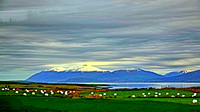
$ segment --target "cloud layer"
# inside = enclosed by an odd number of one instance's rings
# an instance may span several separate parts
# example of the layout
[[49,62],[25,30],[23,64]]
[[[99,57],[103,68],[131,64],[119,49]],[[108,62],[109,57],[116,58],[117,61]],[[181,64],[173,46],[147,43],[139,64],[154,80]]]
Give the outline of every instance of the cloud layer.
[[164,74],[170,71],[174,71],[186,69],[195,70],[200,69],[200,14],[200,4],[199,0],[144,0],[83,0],[79,1],[59,0],[36,0],[32,1],[22,0],[0,0],[0,76],[2,80],[20,79],[24,79],[39,71],[61,66],[67,67],[72,66],[77,66],[83,64],[89,64],[94,65],[103,69],[109,69],[109,70],[135,67],[154,71],[158,73]]

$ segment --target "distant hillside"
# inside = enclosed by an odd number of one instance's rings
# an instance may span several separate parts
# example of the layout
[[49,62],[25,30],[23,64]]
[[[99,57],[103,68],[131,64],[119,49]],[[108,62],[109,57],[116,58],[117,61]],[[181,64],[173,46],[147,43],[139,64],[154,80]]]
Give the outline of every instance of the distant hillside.
[[[43,71],[34,75],[27,79],[27,81],[36,82],[137,82],[150,81],[154,81],[155,79],[159,79],[163,77],[162,75],[157,74],[153,72],[147,71],[140,69],[136,69],[118,70],[112,72],[110,71],[101,70],[94,67],[88,66],[83,66],[83,68],[78,67],[78,69],[72,69],[65,71],[60,71],[60,69],[52,69],[49,71]],[[88,72],[88,67],[91,68],[95,69],[93,70],[90,69]],[[99,71],[96,71],[97,70]]]
[[188,72],[184,71],[178,72],[172,72],[165,75],[160,75],[156,73],[153,72],[140,69],[133,69],[135,68],[123,70],[110,71],[102,70],[96,67],[84,65],[84,66],[74,68],[65,70],[66,69],[60,68],[55,68],[51,69],[48,71],[43,71],[32,76],[25,81],[33,82],[50,83],[56,83],[85,82],[200,82],[200,71]]
[[184,71],[176,72],[172,72],[168,73],[165,75],[163,76],[168,77],[172,77],[181,75],[186,74],[190,72],[189,70],[182,70]]
[[171,77],[164,78],[163,81],[170,82],[200,82],[200,70],[198,70],[196,71],[190,72],[175,76]]

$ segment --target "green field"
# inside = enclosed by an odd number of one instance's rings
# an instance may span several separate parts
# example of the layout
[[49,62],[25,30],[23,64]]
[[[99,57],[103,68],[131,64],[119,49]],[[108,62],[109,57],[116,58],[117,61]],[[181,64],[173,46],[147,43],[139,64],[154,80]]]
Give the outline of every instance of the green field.
[[[179,99],[178,98],[170,99],[168,99],[167,103],[164,99],[158,98],[154,99],[150,98],[142,99],[143,98],[137,99],[71,99],[67,98],[49,97],[35,97],[29,96],[31,97],[19,96],[0,96],[0,104],[1,112],[7,111],[11,111],[16,112],[16,111],[25,112],[29,111],[30,112],[40,111],[43,112],[51,111],[76,112],[107,112],[105,111],[114,112],[126,112],[134,111],[159,112],[166,111],[171,112],[176,111],[191,112],[200,111],[200,105],[193,105],[187,104],[187,102],[191,102],[193,100],[191,98]],[[184,103],[174,103],[180,100],[181,100],[181,102],[186,102]]]
[[98,88],[97,86],[99,86],[94,84],[92,85],[91,83],[90,85],[84,84],[53,84],[49,83],[51,84],[41,83],[43,84],[35,83],[18,83],[8,82],[0,81],[0,88],[5,87],[13,88],[28,89],[65,89],[80,90],[94,90]]
[[[23,96],[24,92],[25,93],[28,95],[26,96],[31,96],[38,97],[45,96],[45,94],[42,94],[39,90],[36,92],[35,91],[25,92],[24,90],[17,91],[20,92],[16,94],[15,91],[12,90],[8,91],[1,91],[0,89],[0,96]],[[59,93],[54,92],[54,94],[50,94],[50,92],[46,92],[48,93],[48,97],[60,97],[71,98],[79,95],[74,95],[70,94],[66,95],[62,94],[57,94]],[[35,94],[36,95],[32,95],[32,92],[36,93]]]
[[[131,112],[136,111],[136,112],[140,111],[153,112],[174,112],[172,111],[195,112],[200,111],[200,93],[198,93],[200,88],[177,89],[162,89],[164,90],[156,89],[148,89],[126,90],[118,90],[102,89],[98,89],[94,86],[78,85],[68,85],[36,84],[0,84],[0,112],[52,112],[84,112]],[[57,91],[64,91],[62,92],[68,91],[68,95],[57,93]],[[19,93],[14,93],[17,91],[12,89],[20,88]],[[92,98],[88,96],[99,96],[102,95],[102,97]],[[197,97],[192,97],[193,93],[197,93]],[[195,103],[191,102],[195,99],[199,102],[194,104]],[[8,88],[9,86],[9,90],[2,90],[2,88]],[[41,94],[41,89],[42,91],[46,90],[46,92]],[[54,92],[54,94],[50,94],[50,90]],[[31,95],[33,91],[36,95]],[[48,97],[44,95],[48,92]],[[22,95],[26,92],[26,96]],[[136,95],[133,99],[132,95]],[[174,98],[170,97],[174,94]],[[27,88],[29,92],[25,91]],[[145,98],[143,94],[147,95]],[[91,93],[92,92],[95,94],[91,95]],[[192,92],[196,90],[198,92]],[[165,94],[169,92],[169,95]],[[159,96],[155,98],[155,95]],[[186,97],[182,97],[183,94]]]
[[[136,95],[134,96],[140,98],[145,97],[141,94],[145,93],[146,97],[150,97],[150,98],[155,96],[156,95],[156,91],[158,96],[159,97],[171,97],[173,95],[176,97],[182,97],[182,95],[185,95],[185,97],[192,97],[192,96],[194,93],[190,91],[182,90],[132,90],[134,91],[126,90],[121,90],[117,91],[107,91],[99,92],[95,92],[93,93],[98,95],[101,94],[105,97],[111,98],[114,97],[114,93],[118,94],[115,96],[118,98],[128,98],[133,96],[131,95]],[[82,93],[79,95],[87,96],[92,93],[88,92],[86,93]],[[200,94],[197,94],[197,97],[200,97]],[[169,95],[166,95],[166,93],[169,93]],[[177,95],[178,92],[181,95]],[[158,95],[160,92],[161,94],[162,95]],[[106,93],[106,95],[104,95],[102,94]],[[151,94],[148,94],[149,93]]]

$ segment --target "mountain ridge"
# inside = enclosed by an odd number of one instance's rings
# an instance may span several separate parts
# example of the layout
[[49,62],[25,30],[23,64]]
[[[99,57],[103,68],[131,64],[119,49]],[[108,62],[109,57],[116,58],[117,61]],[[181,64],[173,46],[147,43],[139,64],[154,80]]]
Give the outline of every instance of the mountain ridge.
[[188,73],[193,71],[187,70],[181,70],[183,71],[170,72],[164,75],[166,77],[171,77],[180,75]]
[[35,82],[51,83],[52,82],[200,82],[200,70],[196,72],[197,71],[191,71],[193,72],[186,71],[174,72],[174,74],[170,76],[171,72],[165,75],[161,75],[154,72],[141,69],[137,68],[133,68],[117,70],[112,71],[99,69],[99,68],[91,66],[92,65],[85,65],[82,67],[78,67],[74,69],[73,68],[67,69],[62,69],[64,68],[58,69],[52,69],[45,71],[40,72],[28,78],[26,81]]

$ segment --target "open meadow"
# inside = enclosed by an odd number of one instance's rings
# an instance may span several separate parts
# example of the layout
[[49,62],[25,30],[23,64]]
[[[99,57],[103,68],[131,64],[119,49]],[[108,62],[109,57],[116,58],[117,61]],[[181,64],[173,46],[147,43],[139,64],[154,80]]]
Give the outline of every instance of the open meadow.
[[154,88],[148,89],[109,89],[97,87],[97,85],[77,85],[69,84],[71,85],[63,84],[53,84],[19,83],[0,83],[0,106],[1,112],[11,111],[15,112],[16,111],[32,112],[39,111],[43,112],[50,111],[58,111],[58,112],[62,111],[66,112],[67,111],[71,112],[76,111],[82,111],[87,112],[89,111],[94,112],[94,111],[98,112],[107,111],[121,111],[153,111],[151,112],[160,111],[185,111],[183,112],[190,111],[200,111],[200,93],[198,93],[200,89],[199,87],[193,88],[175,88],[153,89]]

